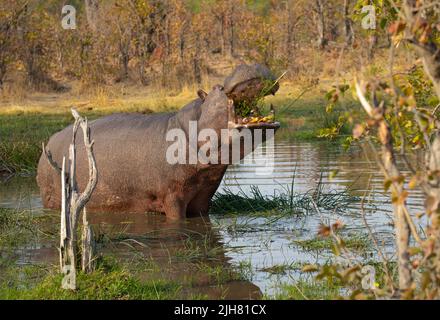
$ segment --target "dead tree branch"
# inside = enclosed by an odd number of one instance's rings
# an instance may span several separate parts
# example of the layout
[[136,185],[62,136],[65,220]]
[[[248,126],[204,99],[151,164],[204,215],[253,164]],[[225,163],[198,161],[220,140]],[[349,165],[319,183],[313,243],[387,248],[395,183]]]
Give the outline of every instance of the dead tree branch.
[[[78,241],[77,237],[78,229],[78,222],[83,211],[83,221],[81,249],[82,256],[81,263],[83,272],[89,272],[93,270],[94,244],[92,230],[88,223],[85,207],[91,196],[97,184],[97,171],[96,162],[93,151],[93,142],[90,138],[90,128],[89,130],[87,119],[81,117],[75,109],[71,109],[75,120],[73,128],[72,142],[69,147],[68,164],[64,155],[61,170],[52,158],[50,151],[43,147],[43,151],[52,167],[58,172],[60,172],[62,192],[61,215],[60,246],[60,264],[61,270],[65,275],[62,285],[62,288],[76,290],[76,276],[77,266],[79,262],[78,257]],[[83,192],[79,192],[76,179],[76,149],[75,145],[78,128],[82,129],[83,140],[88,161],[89,173],[89,180]],[[69,167],[69,172],[65,172],[67,167]]]

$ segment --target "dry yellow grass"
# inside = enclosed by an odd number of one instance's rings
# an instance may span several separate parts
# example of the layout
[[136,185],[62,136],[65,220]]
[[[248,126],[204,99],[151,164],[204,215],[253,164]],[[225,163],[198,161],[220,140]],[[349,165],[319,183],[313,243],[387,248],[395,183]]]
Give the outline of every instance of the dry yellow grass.
[[0,114],[20,114],[25,113],[56,114],[69,112],[71,107],[75,107],[82,111],[90,111],[106,113],[119,111],[134,112],[152,112],[167,111],[182,106],[196,97],[196,91],[191,92],[187,88],[178,94],[172,95],[159,91],[154,92],[146,90],[140,90],[135,87],[116,92],[107,87],[99,87],[91,93],[82,95],[75,95],[71,93],[64,93],[60,94],[50,93],[34,93],[26,96],[26,98],[14,99],[15,98],[3,99],[0,102]]
[[[197,97],[197,91],[198,87],[186,87],[178,93],[170,93],[163,89],[155,91],[136,87],[124,88],[124,90],[116,90],[110,87],[100,87],[95,89],[92,93],[81,95],[76,95],[72,93],[34,93],[18,99],[13,98],[3,99],[0,102],[0,114],[8,115],[19,114],[59,114],[68,113],[71,107],[75,107],[80,111],[91,111],[99,113],[126,112],[161,112],[175,110],[180,108]],[[292,99],[301,92],[301,86],[288,82],[284,82],[276,96],[266,98],[268,103],[277,104],[288,99]],[[209,87],[203,89],[209,91]]]

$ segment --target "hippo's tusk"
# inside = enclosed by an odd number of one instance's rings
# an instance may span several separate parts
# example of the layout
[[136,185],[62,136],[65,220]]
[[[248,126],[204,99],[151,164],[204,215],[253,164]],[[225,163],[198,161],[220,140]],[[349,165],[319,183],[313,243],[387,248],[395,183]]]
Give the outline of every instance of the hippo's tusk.
[[228,110],[228,122],[230,127],[235,127],[237,121],[235,111],[234,104],[232,99],[228,99],[227,112]]

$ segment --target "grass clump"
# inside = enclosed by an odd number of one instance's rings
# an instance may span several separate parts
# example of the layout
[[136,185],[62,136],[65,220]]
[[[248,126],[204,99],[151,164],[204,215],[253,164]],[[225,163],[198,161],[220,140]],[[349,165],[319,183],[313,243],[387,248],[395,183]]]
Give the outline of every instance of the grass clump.
[[37,222],[35,217],[29,211],[18,211],[14,209],[0,208],[0,253],[5,254],[6,251],[10,251],[11,248],[15,248],[25,244],[34,238],[36,233],[35,225]]
[[273,298],[277,300],[335,300],[339,298],[341,289],[339,286],[322,281],[314,280],[309,280],[301,279],[292,284],[281,284],[279,292],[277,292]]
[[282,206],[283,197],[271,197],[263,195],[258,187],[259,186],[251,186],[250,195],[246,194],[242,189],[238,193],[234,192],[228,188],[224,188],[222,192],[215,194],[212,201],[211,212],[215,214],[230,213],[241,213],[264,212],[276,210]]
[[290,271],[301,271],[305,264],[305,263],[298,262],[294,261],[294,262],[286,264],[276,264],[269,267],[266,267],[259,270],[265,272],[266,272],[273,275],[282,275],[286,274]]
[[[294,244],[307,251],[318,251],[331,250],[335,249],[336,244],[335,239],[328,237],[323,237],[319,236],[311,239],[299,240],[293,240]],[[363,252],[368,251],[371,247],[371,242],[368,235],[351,235],[342,239],[340,244],[337,246],[341,246],[347,249],[353,250],[359,252]]]
[[237,192],[225,187],[222,191],[215,194],[212,201],[211,214],[249,214],[266,215],[307,214],[312,213],[316,211],[315,206],[327,210],[334,210],[338,209],[341,212],[347,209],[347,204],[355,201],[357,198],[349,195],[347,191],[334,191],[324,192],[322,183],[318,184],[317,188],[302,194],[293,193],[293,181],[291,186],[284,188],[284,192],[279,192],[272,195],[263,195],[258,186],[251,186],[248,194],[241,189]]
[[208,264],[203,262],[196,265],[198,270],[206,274],[213,280],[214,280],[216,285],[220,285],[225,284],[232,281],[243,281],[250,280],[251,276],[252,269],[249,267],[242,264],[232,267],[225,267],[224,265],[216,264]]

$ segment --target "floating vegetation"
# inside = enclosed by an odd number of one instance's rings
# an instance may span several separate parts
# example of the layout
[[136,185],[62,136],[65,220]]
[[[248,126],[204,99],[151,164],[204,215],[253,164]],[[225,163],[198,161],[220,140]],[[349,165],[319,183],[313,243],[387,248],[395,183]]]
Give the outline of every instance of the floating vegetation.
[[[302,249],[308,251],[316,251],[333,250],[336,244],[334,239],[330,237],[324,237],[319,236],[310,239],[300,240],[294,240],[293,243],[298,246]],[[341,241],[340,239],[341,243],[337,245],[359,252],[363,252],[371,249],[372,244],[370,239],[368,235],[364,234],[354,234],[345,236]]]
[[295,261],[291,263],[279,264],[272,265],[272,266],[259,269],[259,271],[265,272],[274,275],[284,275],[291,271],[301,271],[306,264],[301,262],[297,262]]
[[279,290],[274,297],[269,297],[279,300],[332,300],[338,298],[341,294],[341,288],[337,285],[328,283],[327,281],[320,281],[312,279],[300,279],[292,284],[282,284]]
[[292,185],[284,189],[284,192],[279,192],[272,195],[263,195],[258,186],[251,186],[249,192],[245,192],[240,188],[238,192],[233,191],[229,188],[225,188],[220,192],[216,193],[213,198],[210,214],[253,214],[255,213],[272,215],[277,214],[285,215],[288,214],[304,215],[316,212],[315,206],[321,209],[336,211],[343,214],[348,208],[347,204],[352,203],[359,200],[358,197],[350,195],[347,190],[341,191],[332,190],[328,191],[323,190],[324,184],[320,182],[316,188],[301,194],[293,192],[293,180]]

